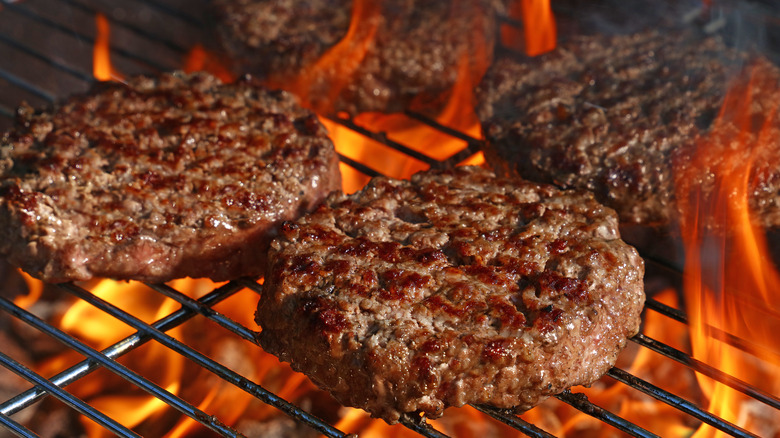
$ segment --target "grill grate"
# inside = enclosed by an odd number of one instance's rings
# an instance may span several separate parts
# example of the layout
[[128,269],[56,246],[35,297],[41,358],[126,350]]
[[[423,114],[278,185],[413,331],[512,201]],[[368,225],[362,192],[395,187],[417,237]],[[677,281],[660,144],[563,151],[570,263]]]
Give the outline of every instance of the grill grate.
[[[14,106],[22,99],[39,106],[84,89],[94,80],[86,68],[91,68],[91,49],[95,39],[90,30],[95,14],[102,11],[115,11],[110,17],[112,31],[142,42],[134,48],[112,47],[112,52],[125,74],[176,69],[189,48],[200,41],[204,21],[191,13],[206,6],[206,1],[167,0],[158,2],[139,0],[127,2],[127,10],[116,14],[116,5],[106,0],[29,0],[21,4],[3,0],[0,12],[0,57],[13,61],[0,66],[0,128],[11,126]],[[0,360],[4,367],[21,376],[35,386],[0,404],[0,423],[17,436],[37,436],[34,432],[13,419],[14,415],[47,397],[54,397],[118,436],[139,436],[134,432],[68,392],[65,388],[101,369],[108,370],[221,436],[244,436],[236,430],[119,362],[120,358],[151,341],[162,345],[257,399],[328,437],[343,437],[347,434],[326,421],[255,383],[235,370],[166,333],[194,318],[206,319],[243,340],[255,343],[255,331],[215,310],[215,306],[240,294],[260,294],[262,286],[254,279],[245,278],[226,283],[197,299],[167,285],[147,284],[148,288],[179,303],[180,308],[150,323],[99,298],[88,290],[74,284],[59,285],[60,290],[133,328],[134,333],[99,352],[6,298],[0,297],[0,306],[5,314],[38,330],[84,356],[84,360],[46,379],[4,352],[0,352]],[[461,151],[444,160],[437,160],[359,125],[353,119],[336,117],[332,121],[435,168],[454,166],[478,152],[480,141],[418,113],[408,112],[408,117],[466,143]],[[694,419],[709,424],[731,436],[744,437],[756,436],[692,403],[619,368],[611,368],[607,376],[685,413]],[[699,373],[726,384],[771,407],[780,410],[780,399],[694,358],[682,351],[640,333],[631,340],[641,348],[652,350]],[[631,436],[652,437],[657,435],[589,401],[585,394],[567,391],[557,396],[559,400]],[[550,433],[510,412],[488,406],[473,406],[476,410],[530,437],[552,437]],[[400,422],[407,428],[429,438],[446,436],[422,418],[407,415]],[[655,312],[670,320],[687,324],[686,313],[650,298],[645,311]],[[342,155],[342,163],[367,176],[381,175],[383,171]],[[682,274],[677,267],[647,255],[646,263],[666,272],[677,281]],[[163,36],[153,19],[134,13],[136,9],[162,17],[171,29]],[[73,40],[77,46],[73,56],[59,52],[55,40]],[[160,58],[141,48],[148,46],[179,55],[172,58]],[[743,340],[723,336],[727,343],[748,352],[752,347]],[[70,19],[77,15],[88,18],[77,28]],[[89,52],[89,62],[83,62],[84,52]]]

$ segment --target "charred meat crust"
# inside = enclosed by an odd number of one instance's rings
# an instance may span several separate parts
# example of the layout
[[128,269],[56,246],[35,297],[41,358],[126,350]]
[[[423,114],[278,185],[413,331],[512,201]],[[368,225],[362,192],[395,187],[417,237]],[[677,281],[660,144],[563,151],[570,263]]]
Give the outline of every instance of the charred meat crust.
[[260,273],[267,249],[280,224],[313,208],[331,191],[340,189],[339,161],[325,130],[313,114],[299,106],[294,97],[284,92],[268,91],[247,78],[228,85],[207,74],[174,74],[129,79],[126,84],[103,83],[84,95],[75,96],[49,109],[38,111],[22,104],[15,128],[3,136],[0,145],[0,251],[12,263],[44,281],[57,282],[89,279],[97,276],[160,282],[180,277],[209,277],[217,281]]
[[563,188],[574,188],[592,191],[600,202],[615,209],[623,222],[651,225],[666,225],[677,217],[674,183],[677,157],[696,136],[707,130],[719,111],[730,80],[745,61],[745,56],[728,48],[717,38],[704,39],[680,32],[647,31],[630,35],[575,37],[554,51],[534,59],[518,60],[503,58],[492,65],[479,87],[477,110],[487,142],[486,158],[500,172],[518,174],[528,179],[555,184]]
[[643,303],[643,262],[634,249],[619,239],[616,214],[583,192],[562,192],[553,187],[510,178],[497,178],[491,171],[468,167],[418,173],[409,182],[377,177],[357,194],[333,196],[314,212],[297,221],[286,223],[271,247],[264,292],[256,314],[262,347],[300,370],[344,404],[359,407],[393,424],[405,412],[421,412],[436,418],[447,407],[479,402],[523,411],[572,385],[592,383],[610,368],[629,337],[637,332]]
[[[503,9],[503,2],[496,0],[460,0],[450,1],[395,0],[362,3],[376,6],[376,13],[368,13],[354,31],[363,40],[371,42],[365,47],[356,42],[350,52],[364,55],[343,65],[349,77],[339,76],[333,81],[326,74],[312,78],[305,92],[313,107],[322,112],[344,111],[353,115],[368,111],[397,112],[409,108],[412,104],[437,107],[443,94],[455,84],[459,76],[475,85],[491,61],[496,31],[496,12]],[[267,0],[220,0],[215,3],[217,34],[231,61],[234,70],[240,73],[246,72],[266,77],[276,86],[284,87],[288,80],[310,70],[323,54],[337,45],[349,32],[352,13],[352,0],[271,1]]]

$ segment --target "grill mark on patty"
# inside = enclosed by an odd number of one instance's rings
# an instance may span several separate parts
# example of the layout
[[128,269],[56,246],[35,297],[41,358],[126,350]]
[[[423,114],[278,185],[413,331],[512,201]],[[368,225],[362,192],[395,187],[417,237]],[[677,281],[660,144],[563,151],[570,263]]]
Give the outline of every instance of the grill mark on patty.
[[[271,244],[267,279],[255,319],[263,329],[259,339],[263,348],[310,376],[315,383],[328,390],[343,404],[360,407],[392,423],[404,412],[419,411],[436,418],[446,407],[479,402],[522,411],[573,384],[588,384],[602,375],[613,363],[627,338],[637,331],[643,300],[643,264],[635,250],[619,240],[615,212],[596,203],[588,193],[560,191],[552,187],[511,178],[499,178],[485,169],[469,167],[418,173],[409,182],[377,177],[357,194],[332,196],[317,211],[283,227],[281,236]],[[302,319],[298,309],[317,309]],[[507,388],[499,392],[484,388]]]
[[219,281],[261,273],[267,247],[282,221],[292,219],[315,207],[329,192],[340,188],[339,160],[323,126],[288,93],[268,90],[248,76],[228,85],[205,73],[187,75],[179,72],[129,78],[126,83],[99,83],[86,93],[37,111],[22,103],[15,128],[0,137],[0,253],[6,255],[13,264],[46,281],[57,282],[106,277],[161,282],[180,277],[207,277]]

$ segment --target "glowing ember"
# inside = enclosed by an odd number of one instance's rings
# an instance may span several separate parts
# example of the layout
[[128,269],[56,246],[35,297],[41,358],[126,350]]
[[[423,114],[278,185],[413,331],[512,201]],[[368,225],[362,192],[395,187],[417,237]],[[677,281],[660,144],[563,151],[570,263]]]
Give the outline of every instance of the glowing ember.
[[523,33],[521,34],[519,29],[513,26],[502,26],[502,43],[506,46],[518,50],[523,50],[530,56],[536,56],[553,50],[557,43],[557,32],[555,20],[549,0],[514,0],[509,4],[508,15],[513,18],[523,22]]
[[95,78],[102,81],[117,80],[121,80],[122,76],[113,69],[110,57],[110,27],[107,18],[99,12],[96,16],[96,34],[93,52],[93,74]]
[[[701,138],[695,160],[700,169],[714,173],[714,185],[710,191],[697,184],[692,187],[682,183],[678,199],[690,200],[683,204],[682,228],[686,242],[685,291],[691,324],[694,357],[771,394],[780,394],[780,339],[776,336],[780,328],[780,316],[776,305],[780,288],[780,276],[773,265],[763,230],[757,227],[751,216],[748,200],[752,181],[760,164],[760,158],[777,139],[769,135],[770,128],[778,125],[777,108],[765,108],[764,121],[757,121],[751,109],[757,94],[769,94],[777,92],[777,84],[764,77],[762,69],[751,69],[750,80],[741,80],[730,92],[708,138]],[[776,436],[780,431],[780,421],[775,410],[723,385],[700,375],[701,386],[710,403],[710,412],[762,436]],[[719,432],[708,426],[703,426],[694,436],[698,438],[720,436]],[[728,342],[726,334],[747,342],[748,348],[740,348]],[[714,166],[711,155],[714,149],[725,155]],[[730,145],[722,149],[716,149],[713,144]]]

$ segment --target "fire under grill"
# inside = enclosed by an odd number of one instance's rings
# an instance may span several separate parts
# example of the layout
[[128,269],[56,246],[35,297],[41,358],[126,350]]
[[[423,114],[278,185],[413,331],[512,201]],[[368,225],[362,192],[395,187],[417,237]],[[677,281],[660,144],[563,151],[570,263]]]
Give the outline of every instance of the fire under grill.
[[[155,318],[142,317],[96,296],[91,285],[62,284],[55,287],[72,302],[82,302],[129,328],[130,335],[100,350],[15,303],[11,295],[0,293],[1,318],[37,330],[41,335],[54,339],[82,358],[46,376],[33,371],[33,366],[0,347],[0,360],[4,367],[29,382],[30,388],[0,402],[0,423],[17,436],[31,437],[39,435],[17,420],[19,414],[48,398],[53,398],[118,436],[139,436],[137,432],[67,391],[70,384],[87,382],[106,370],[220,436],[245,436],[210,407],[191,402],[124,363],[122,358],[147,344],[158,344],[215,377],[213,387],[230,385],[297,422],[329,437],[348,436],[334,421],[291,402],[247,376],[235,363],[210,356],[170,333],[191,320],[242,343],[256,344],[256,327],[236,320],[220,310],[224,304],[241,298],[257,302],[262,286],[257,279],[245,278],[214,286],[197,294],[168,285],[156,284],[139,285],[149,294],[157,294],[178,304]],[[179,69],[192,48],[204,42],[206,1],[165,0],[156,2],[141,0],[123,2],[121,7],[107,0],[33,0],[18,2],[3,0],[0,15],[0,128],[11,126],[15,106],[24,99],[37,108],[73,93],[83,91],[95,80],[91,71],[96,40],[95,19],[105,13],[112,33],[111,52],[115,69],[125,75]],[[648,296],[642,331],[630,340],[637,355],[649,351],[660,356],[662,366],[673,363],[737,390],[780,416],[780,397],[737,378],[717,366],[693,359],[689,347],[674,346],[647,334],[650,316],[656,325],[689,324],[682,306],[670,306],[653,297],[662,289],[682,282],[683,273],[678,263],[638,244],[647,265],[648,277],[663,279],[646,283]],[[472,159],[479,150],[480,140],[460,130],[446,126],[422,114],[410,112],[405,115],[426,129],[450,137],[461,144],[460,150],[440,160],[345,117],[334,117],[330,122],[367,138],[423,167],[448,168]],[[758,436],[712,413],[699,402],[677,395],[663,384],[654,384],[618,366],[611,369],[601,381],[607,386],[625,386],[629,392],[642,393],[687,416],[691,425],[706,423],[730,436],[745,437]],[[647,437],[658,436],[651,427],[646,429],[621,416],[620,412],[599,406],[576,388],[556,396],[559,401],[630,436]],[[531,437],[554,437],[540,424],[535,424],[510,412],[486,406],[472,407],[497,422]],[[342,168],[362,179],[387,173],[385,169],[341,152]],[[425,437],[448,436],[421,417],[405,416],[401,425]],[[750,341],[721,332],[721,341],[748,354],[756,348]],[[767,309],[767,317],[780,320],[780,316]],[[507,25],[518,25],[509,19]]]

